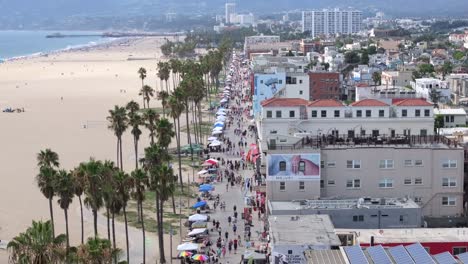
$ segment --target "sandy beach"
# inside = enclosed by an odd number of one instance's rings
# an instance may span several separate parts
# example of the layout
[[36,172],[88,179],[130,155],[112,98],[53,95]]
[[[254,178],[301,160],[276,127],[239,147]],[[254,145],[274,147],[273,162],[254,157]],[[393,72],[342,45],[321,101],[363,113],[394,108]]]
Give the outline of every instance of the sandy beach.
[[[164,42],[163,38],[145,38],[131,41],[124,45],[106,45],[87,50],[68,51],[47,56],[11,61],[0,64],[0,110],[8,107],[24,109],[23,113],[0,113],[1,128],[0,133],[0,176],[2,183],[0,187],[0,240],[8,240],[31,225],[31,220],[49,220],[48,203],[36,186],[35,177],[38,171],[36,164],[36,155],[41,149],[50,148],[59,154],[61,166],[67,170],[90,158],[115,160],[115,148],[116,140],[112,132],[107,127],[106,117],[109,109],[117,105],[124,105],[132,99],[142,104],[141,97],[137,95],[141,85],[137,72],[140,67],[145,67],[149,73],[145,83],[154,87],[160,82],[156,75],[157,63],[161,56],[159,46]],[[77,246],[80,237],[79,204],[76,198],[70,208],[71,243]],[[124,168],[134,169],[133,141],[129,131],[123,137],[124,151]],[[63,212],[54,200],[56,233],[65,233]],[[148,237],[151,242],[147,251],[148,260],[154,260],[156,256],[156,236],[153,234]],[[88,217],[85,226],[85,237],[92,235],[92,218]],[[140,145],[141,150],[150,144],[145,130]],[[8,256],[6,251],[0,249],[0,263],[6,263]],[[141,243],[140,233],[138,231],[135,236],[130,238],[131,243]],[[124,248],[124,233],[119,234],[120,248]],[[100,235],[106,237],[106,226],[100,226]],[[153,99],[150,103],[152,107],[160,105]],[[174,237],[175,248],[179,239]],[[182,140],[185,145],[184,134]],[[169,252],[165,255],[169,258]]]

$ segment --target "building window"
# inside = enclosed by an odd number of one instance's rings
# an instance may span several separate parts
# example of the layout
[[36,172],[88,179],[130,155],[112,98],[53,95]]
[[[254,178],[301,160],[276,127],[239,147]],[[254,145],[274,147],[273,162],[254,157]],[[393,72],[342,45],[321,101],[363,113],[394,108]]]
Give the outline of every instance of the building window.
[[363,222],[364,220],[364,215],[354,215],[353,218],[353,222]]
[[402,117],[407,117],[407,111],[408,110],[404,109],[402,111]]
[[339,110],[335,110],[334,113],[334,117],[340,117],[340,111]]
[[456,187],[457,185],[457,183],[456,178],[452,178],[444,177],[446,178],[442,178],[442,186],[445,187]]
[[347,160],[347,168],[356,169],[360,169],[361,167],[361,161],[359,160]]
[[271,129],[270,134],[277,134],[277,130],[272,130]]
[[401,221],[402,223],[407,221],[406,218],[407,220],[407,215],[400,215],[399,219],[400,223]]
[[272,111],[267,111],[267,118],[272,118]]
[[384,117],[385,113],[385,111],[383,110],[379,110],[379,117]]
[[312,110],[311,115],[311,117],[316,118],[317,116],[317,111],[316,110]]
[[430,111],[431,110],[428,109],[424,110],[424,115],[425,117],[429,117],[430,115]]
[[423,183],[423,182],[422,178],[418,177],[416,178],[415,179],[414,184],[417,185],[422,185]]
[[420,136],[427,136],[427,130],[425,129],[421,129],[420,132]]
[[366,134],[366,130],[361,129],[360,134],[361,136],[365,136]]
[[357,110],[356,113],[356,117],[362,117],[362,110]]
[[328,168],[332,168],[336,167],[336,162],[332,161],[334,162],[327,162],[327,166]]
[[420,117],[421,115],[421,110],[420,109],[416,109],[415,111],[415,115],[416,117]]
[[303,80],[301,78],[299,81],[299,84],[302,84],[303,82]]
[[299,92],[299,95],[303,95],[303,91],[301,89]]
[[442,168],[457,168],[457,160],[444,160],[442,164]]
[[322,110],[321,113],[321,117],[327,117],[327,111],[326,110]]
[[452,122],[453,124],[454,120],[454,116],[452,116],[454,115],[450,116],[450,122]]
[[379,164],[379,168],[382,169],[393,169],[394,167],[394,161],[392,160],[380,160]]
[[280,182],[280,186],[279,187],[280,191],[285,191],[285,182]]
[[361,179],[354,179],[350,180],[347,180],[346,187],[349,188],[359,188],[361,187],[360,180]]
[[404,166],[407,167],[412,167],[413,165],[413,160],[404,160]]
[[421,160],[415,160],[414,163],[415,166],[423,166],[423,161]]
[[320,188],[322,189],[326,187],[324,187],[325,183],[324,185],[324,180],[320,180]]
[[295,111],[289,111],[289,116],[290,118],[294,118],[295,116]]
[[371,117],[371,110],[366,110],[366,117]]
[[412,183],[412,179],[410,178],[405,178],[404,181],[404,185],[411,185]]
[[467,249],[466,247],[453,247],[453,252],[452,250],[453,255],[456,255],[464,253],[468,250]]
[[298,170],[301,172],[305,172],[305,162],[304,161],[300,161],[299,163]]
[[379,183],[379,188],[393,188],[393,179],[384,178],[386,179],[382,179]]
[[446,196],[442,197],[442,205],[445,206],[455,206],[456,204],[456,197],[450,196]]
[[304,181],[300,181],[299,184],[299,190],[303,191],[304,189],[305,191],[305,182]]
[[374,137],[378,137],[379,135],[379,130],[372,130],[372,136]]
[[279,170],[282,171],[286,171],[286,162],[284,161],[280,161],[279,164]]
[[414,196],[414,201],[417,203],[422,203],[422,197],[416,196],[415,198]]
[[331,186],[335,186],[335,180],[328,180],[327,183],[327,185]]
[[276,111],[276,118],[281,118],[282,116],[282,111]]
[[277,82],[280,84],[282,84],[282,80],[281,79]]

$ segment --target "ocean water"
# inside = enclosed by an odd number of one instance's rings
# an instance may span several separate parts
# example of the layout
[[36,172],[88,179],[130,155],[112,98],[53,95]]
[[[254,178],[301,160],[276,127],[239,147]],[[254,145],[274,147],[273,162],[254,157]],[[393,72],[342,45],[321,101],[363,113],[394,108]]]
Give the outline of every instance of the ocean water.
[[[81,47],[95,45],[106,42],[113,40],[108,38],[102,38],[98,36],[62,38],[46,38],[47,35],[57,33],[57,31],[0,31],[0,61],[17,57],[27,56],[61,50]],[[100,32],[63,31],[62,31],[58,32],[65,35],[70,34],[99,34]]]

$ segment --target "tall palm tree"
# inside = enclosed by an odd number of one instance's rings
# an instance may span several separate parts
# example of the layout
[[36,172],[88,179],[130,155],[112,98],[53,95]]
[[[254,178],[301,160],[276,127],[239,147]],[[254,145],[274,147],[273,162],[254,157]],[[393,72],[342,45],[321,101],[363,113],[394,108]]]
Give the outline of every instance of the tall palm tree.
[[83,173],[81,173],[79,168],[75,168],[72,173],[74,184],[74,193],[78,198],[80,206],[80,210],[81,230],[81,244],[84,244],[84,225],[83,212],[83,208],[81,196],[83,195],[84,190],[86,187],[86,180],[84,177]]
[[[157,129],[157,135],[158,143],[164,150],[166,152],[168,151],[168,147],[170,144],[175,134],[173,130],[173,126],[167,119],[163,118],[158,121],[156,131]],[[175,201],[173,195],[172,197],[171,196],[172,200],[173,213],[176,214]],[[169,159],[167,162],[169,163]]]
[[36,180],[39,188],[42,194],[49,200],[50,220],[52,231],[52,235],[54,236],[55,235],[54,224],[54,218],[52,201],[55,194],[55,183],[57,174],[56,170],[50,167],[46,166],[40,168],[40,173],[36,176]]
[[68,212],[69,206],[72,202],[75,192],[75,184],[74,179],[71,173],[64,170],[60,170],[57,174],[55,186],[57,195],[59,197],[58,202],[60,206],[64,211],[66,231],[66,247],[68,252],[70,246],[69,239],[68,216]]
[[[112,221],[114,221],[115,205],[116,200],[118,199],[116,194],[114,180],[114,174],[120,169],[115,167],[115,164],[111,161],[106,160],[103,164],[102,171],[102,184],[101,189],[104,205],[106,209],[107,231],[107,240],[111,240],[110,221],[111,215],[112,211]],[[114,231],[114,227],[112,233],[114,238],[115,236]],[[115,242],[115,238],[113,241]]]
[[128,126],[128,119],[125,107],[120,107],[116,105],[113,110],[109,110],[109,115],[106,119],[110,122],[109,127],[114,133],[117,138],[117,164],[122,171],[123,169],[123,163],[122,140],[122,135],[126,130]]
[[143,264],[147,263],[146,262],[146,247],[145,226],[144,221],[143,204],[142,204],[145,199],[145,190],[148,183],[148,177],[145,171],[137,169],[131,173],[131,178],[132,176],[134,186],[132,194],[133,198],[136,199],[137,203],[138,219],[141,223],[142,229],[143,255]]
[[[144,85],[141,90],[140,89],[139,95],[143,97],[144,108],[149,108],[150,108],[149,102],[150,102],[151,97],[153,97],[155,92],[153,88],[152,87],[148,85]],[[145,106],[145,101],[146,103],[146,107]]]
[[166,116],[166,112],[167,102],[169,95],[166,91],[160,91],[158,94],[158,99],[161,100],[162,105],[163,109],[163,114],[164,118]]
[[[182,170],[181,157],[180,148],[181,150],[180,137],[180,117],[184,110],[184,105],[180,99],[181,95],[180,96],[180,91],[177,87],[173,92],[169,99],[169,103],[170,109],[171,110],[170,114],[174,120],[174,127],[175,127],[177,132],[176,135],[177,149],[178,157],[179,177],[181,189],[183,192]],[[178,120],[176,124],[175,120]]]
[[156,124],[159,119],[159,116],[156,111],[152,109],[149,109],[145,111],[143,115],[143,119],[145,122],[145,126],[149,131],[150,132],[149,135],[151,143],[152,144],[154,143],[154,139],[156,130]]
[[170,64],[167,62],[159,62],[158,65],[158,72],[157,74],[160,79],[161,83],[163,81],[165,81],[165,84],[166,92],[170,93],[169,92],[168,83],[167,83],[170,76]]
[[66,255],[64,245],[66,240],[66,236],[62,234],[56,237],[54,236],[53,227],[50,221],[44,222],[37,222],[33,221],[31,226],[24,232],[15,237],[8,243],[7,247],[10,253],[9,259],[11,263],[26,264],[42,264],[57,263],[65,259]]
[[115,257],[116,258],[120,255],[121,251],[120,249],[113,249],[110,241],[96,237],[94,238],[88,238],[87,243],[80,246],[77,250],[78,263],[87,264],[108,264],[112,263],[112,259]]
[[144,80],[147,76],[147,72],[145,68],[141,67],[140,67],[138,71],[139,77],[140,78],[142,83],[142,88],[144,85]]
[[156,217],[158,228],[158,235],[160,258],[160,263],[165,263],[164,247],[163,234],[160,230],[162,227],[163,223],[161,220],[160,208],[161,202],[160,189],[160,175],[158,171],[161,166],[167,162],[170,158],[168,154],[162,147],[157,144],[152,144],[147,148],[145,150],[145,156],[142,160],[144,170],[148,172],[150,177],[150,189],[155,192],[156,213]]
[[87,162],[80,164],[79,169],[86,181],[85,191],[86,197],[84,201],[86,207],[91,209],[93,214],[94,228],[94,233],[96,239],[98,237],[97,220],[97,212],[103,205],[102,183],[103,179],[102,175],[103,173],[103,165],[101,161],[97,161],[92,158]]
[[45,167],[58,168],[60,164],[59,163],[59,157],[57,153],[48,148],[44,150],[41,150],[37,155],[38,167]]
[[125,230],[126,238],[126,247],[127,263],[130,263],[129,253],[129,248],[128,227],[127,214],[126,210],[127,204],[130,199],[130,195],[133,184],[133,179],[126,172],[120,171],[115,174],[114,179],[118,198],[122,206],[124,217]]
[[128,123],[131,128],[131,133],[133,136],[134,141],[135,159],[135,169],[138,169],[138,142],[142,132],[139,127],[143,124],[143,120],[141,116],[138,112],[139,108],[139,106],[136,102],[132,101],[127,104],[126,108],[128,111]]

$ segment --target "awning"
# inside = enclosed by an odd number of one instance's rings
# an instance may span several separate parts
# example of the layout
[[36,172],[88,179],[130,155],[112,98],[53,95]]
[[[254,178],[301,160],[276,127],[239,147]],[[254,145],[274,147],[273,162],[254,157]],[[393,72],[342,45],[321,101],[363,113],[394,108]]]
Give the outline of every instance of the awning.
[[191,221],[195,222],[198,221],[207,221],[208,217],[208,216],[200,214],[196,214],[189,216],[188,220]]
[[208,230],[205,228],[197,228],[195,229],[194,229],[188,233],[189,236],[193,236],[201,234],[206,232]]
[[199,248],[199,244],[192,243],[188,242],[189,243],[184,243],[177,246],[177,250],[179,251],[194,250],[198,250]]
[[194,208],[196,208],[194,209],[201,207],[206,206],[207,202],[205,201],[201,201],[196,203],[191,207]]

